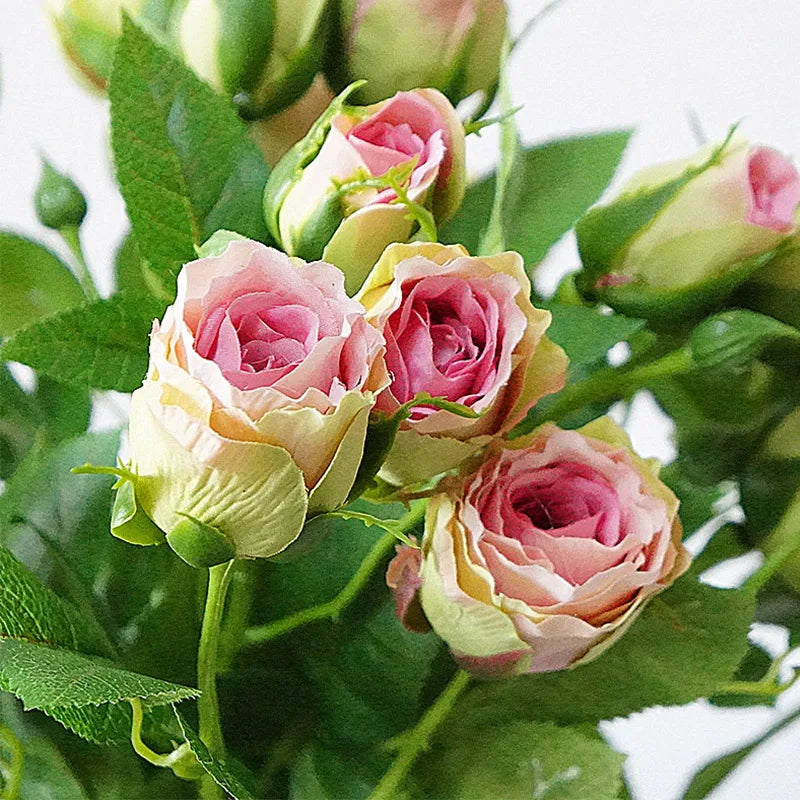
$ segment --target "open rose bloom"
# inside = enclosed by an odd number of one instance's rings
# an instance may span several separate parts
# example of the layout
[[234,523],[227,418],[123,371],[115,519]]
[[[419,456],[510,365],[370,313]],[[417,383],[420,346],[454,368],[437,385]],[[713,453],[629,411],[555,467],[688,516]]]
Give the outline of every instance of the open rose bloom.
[[376,408],[389,414],[422,392],[464,405],[480,416],[471,419],[440,408],[417,406],[398,434],[394,445],[380,476],[396,486],[417,483],[454,468],[498,436],[502,436],[523,419],[539,398],[563,388],[567,361],[564,351],[544,336],[551,319],[550,312],[533,307],[529,299],[531,290],[521,257],[513,251],[489,257],[471,257],[463,247],[428,243],[388,246],[356,297],[366,307],[367,319],[381,331],[386,341],[386,361],[392,384],[380,395]]
[[413,167],[404,182],[409,199],[430,209],[438,222],[448,219],[459,207],[465,188],[463,128],[447,98],[434,89],[416,89],[368,107],[344,107],[321,121],[322,131],[316,128],[281,161],[270,178],[265,197],[271,229],[287,252],[308,259],[321,257],[345,271],[347,293],[354,293],[387,245],[408,240],[416,229],[407,207],[397,201],[397,193],[390,188],[358,188],[341,192],[336,186],[346,182],[382,177],[392,168]]
[[444,639],[463,666],[476,674],[490,676],[559,670],[597,655],[628,627],[648,599],[667,586],[688,567],[689,558],[682,545],[676,497],[658,478],[652,464],[635,456],[623,431],[606,417],[573,432],[548,425],[494,453],[476,471],[453,482],[429,502],[422,550],[404,548],[390,567],[386,580],[395,589],[398,614],[413,625],[418,601],[432,628]]
[[368,418],[375,396],[387,383],[381,334],[366,322],[361,305],[345,296],[341,271],[324,262],[306,263],[246,239],[230,243],[222,255],[186,263],[178,278],[178,297],[151,335],[150,369],[143,386],[133,394],[130,423],[131,470],[137,474],[136,497],[143,510],[166,533],[187,515],[225,533],[240,557],[268,557],[283,549],[298,535],[308,514],[341,506],[351,489],[362,454]]
[[[791,161],[773,148],[751,145],[740,138],[734,138],[722,148],[705,147],[692,158],[645,169],[632,178],[615,200],[588,213],[585,223],[577,228],[582,260],[587,271],[578,285],[617,308],[648,317],[681,309],[696,296],[702,301],[724,297],[769,259],[779,245],[795,231],[795,213],[800,203],[800,176]],[[655,205],[656,214],[642,216],[638,228],[628,231],[632,219],[640,219],[643,198],[656,198],[659,192],[666,192],[667,202]]]

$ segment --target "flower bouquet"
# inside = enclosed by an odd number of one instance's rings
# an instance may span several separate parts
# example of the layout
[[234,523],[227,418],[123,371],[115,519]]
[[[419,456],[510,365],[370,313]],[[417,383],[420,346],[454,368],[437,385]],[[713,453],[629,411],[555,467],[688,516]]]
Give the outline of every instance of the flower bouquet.
[[[115,291],[101,297],[81,249],[87,203],[74,180],[46,161],[34,202],[39,221],[63,239],[65,258],[14,232],[0,233],[0,479],[0,795],[4,800],[142,798],[341,800],[620,800],[634,796],[623,775],[624,758],[597,731],[601,721],[703,698],[718,706],[772,705],[794,680],[783,653],[774,658],[747,637],[753,619],[784,625],[797,643],[800,596],[800,176],[787,155],[747,141],[735,126],[694,154],[641,171],[617,191],[606,193],[631,132],[613,131],[524,146],[507,77],[514,48],[502,0],[302,0],[60,0],[51,10],[55,31],[78,76],[110,100],[110,154],[131,227],[114,260]],[[637,454],[625,429],[630,402],[645,389],[674,423],[678,457],[667,466]],[[574,228],[581,264],[549,294],[537,289],[537,269],[552,246]],[[697,772],[682,800],[706,798],[759,742],[750,742]],[[491,127],[500,135],[496,171],[476,180],[467,178],[466,140]],[[708,569],[754,550],[758,563],[735,589],[717,589],[704,578]],[[89,417],[108,391],[130,394],[124,429],[98,431]]]

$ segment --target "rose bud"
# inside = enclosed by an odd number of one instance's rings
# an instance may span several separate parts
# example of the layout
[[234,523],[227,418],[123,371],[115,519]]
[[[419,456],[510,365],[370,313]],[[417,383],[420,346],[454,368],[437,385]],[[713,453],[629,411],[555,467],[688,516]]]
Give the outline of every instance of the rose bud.
[[342,273],[324,262],[305,263],[251,240],[232,241],[221,255],[186,263],[178,277],[178,298],[152,330],[148,378],[133,395],[130,416],[130,457],[139,507],[163,530],[180,555],[193,549],[192,537],[213,550],[220,546],[218,534],[227,539],[238,557],[269,557],[295,540],[308,514],[334,509],[345,501],[361,459],[369,413],[377,394],[387,383],[381,334],[366,322],[361,305],[344,294]]
[[367,83],[357,91],[360,102],[374,102],[399,90],[409,90],[421,85],[439,89],[455,104],[476,92],[481,92],[483,103],[488,104],[493,96],[499,75],[503,43],[506,33],[506,10],[503,0],[346,0],[341,4],[338,22],[339,46],[333,49],[327,67],[329,78],[335,88],[341,89],[353,80],[366,79]]
[[47,9],[62,48],[69,61],[85,81],[95,89],[105,91],[110,75],[114,48],[121,31],[122,10],[134,17],[146,20],[150,25],[162,30],[166,27],[171,9],[176,0],[48,0]]
[[564,385],[567,359],[562,349],[544,336],[552,318],[550,312],[533,307],[530,301],[531,287],[520,255],[510,252],[488,257],[471,257],[463,247],[430,243],[390,244],[356,296],[365,307],[368,320],[382,332],[386,342],[386,363],[393,382],[378,398],[376,409],[390,414],[422,392],[466,406],[478,414],[477,418],[464,417],[445,409],[417,405],[398,431],[393,447],[380,472],[380,477],[396,486],[414,484],[454,468],[491,441],[518,424],[541,396],[559,391]]
[[473,473],[452,481],[429,502],[419,572],[409,569],[412,559],[404,554],[404,569],[391,568],[399,612],[415,610],[404,584],[418,585],[417,598],[429,623],[467,670],[486,677],[559,670],[597,656],[628,628],[648,600],[675,580],[688,567],[689,557],[682,545],[677,498],[658,478],[653,464],[634,455],[623,431],[609,419],[601,417],[578,431],[566,431],[549,424],[495,452]]
[[216,89],[229,95],[245,119],[257,119],[271,115],[290,105],[304,94],[321,68],[330,22],[329,4],[322,0],[300,3],[289,0],[239,0],[235,3],[218,0],[187,0],[176,26],[176,34],[184,59],[200,77]]
[[288,253],[310,260],[321,257],[345,271],[347,292],[353,294],[389,243],[409,240],[419,223],[410,217],[410,210],[392,187],[387,176],[395,175],[409,201],[430,210],[437,223],[447,219],[458,209],[465,191],[464,130],[447,98],[433,89],[416,89],[368,107],[347,107],[341,94],[302,140],[285,155],[271,175],[265,191],[265,213],[270,230]]
[[772,257],[780,244],[795,231],[795,212],[800,202],[800,177],[790,161],[775,150],[730,137],[720,147],[704,149],[690,159],[643,170],[628,183],[612,203],[590,210],[575,228],[584,269],[576,279],[581,292],[630,315],[668,320],[709,310]]

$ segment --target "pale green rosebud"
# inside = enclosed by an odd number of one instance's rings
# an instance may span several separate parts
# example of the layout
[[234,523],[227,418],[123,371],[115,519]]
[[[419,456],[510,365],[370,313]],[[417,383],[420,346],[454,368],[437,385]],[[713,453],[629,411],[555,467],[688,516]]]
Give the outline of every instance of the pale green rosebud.
[[44,160],[41,178],[34,196],[34,203],[38,219],[45,226],[55,230],[80,226],[87,212],[87,204],[82,192],[68,176],[58,172],[46,161]]
[[732,293],[735,288],[774,257],[780,245],[795,231],[795,213],[800,202],[800,177],[790,160],[771,148],[752,145],[731,136],[720,146],[703,149],[692,158],[647,169],[635,176],[611,203],[591,210],[575,227],[583,268],[576,281],[579,289],[590,298],[600,300],[625,313],[646,318],[671,320],[678,316],[692,316],[712,308]]
[[230,95],[244,118],[255,119],[269,116],[290,105],[304,94],[321,68],[330,21],[327,0],[187,0],[179,11],[174,34],[184,58],[197,74],[218,91]]
[[265,211],[268,227],[287,253],[309,260],[323,259],[339,267],[345,273],[347,293],[354,294],[385,248],[393,242],[406,242],[415,236],[434,238],[436,226],[450,217],[459,207],[465,190],[464,129],[448,99],[435,89],[416,89],[367,107],[345,106],[347,91],[337,97],[304,138],[287,153],[272,172],[265,191]]
[[487,106],[494,94],[500,70],[502,49],[507,30],[504,0],[342,0],[338,22],[338,47],[331,49],[327,72],[334,88],[341,88],[353,80],[365,79],[369,82],[359,89],[357,97],[362,102],[373,102],[399,91],[424,86],[440,89],[454,104],[479,91],[484,102]]
[[121,31],[121,20],[123,11],[136,18],[145,20],[156,28],[164,28],[175,0],[48,0],[47,9],[65,55],[85,81],[94,88],[101,91],[105,91],[110,75],[114,48]]

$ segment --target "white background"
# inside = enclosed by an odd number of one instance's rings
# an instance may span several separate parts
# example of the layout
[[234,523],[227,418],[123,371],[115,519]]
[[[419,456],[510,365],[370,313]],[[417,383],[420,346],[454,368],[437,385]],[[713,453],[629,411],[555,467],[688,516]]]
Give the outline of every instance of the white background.
[[[792,0],[571,0],[544,17],[513,58],[512,85],[515,102],[525,104],[517,119],[527,142],[595,130],[635,126],[636,132],[614,185],[648,163],[687,155],[697,144],[686,117],[691,109],[710,140],[722,137],[731,123],[741,119],[743,134],[789,153],[800,153],[800,13]],[[40,152],[76,179],[88,196],[90,211],[83,231],[87,257],[103,293],[110,291],[110,258],[125,229],[124,207],[110,175],[107,139],[107,102],[82,90],[71,78],[55,46],[40,0],[0,0],[0,227],[27,233],[60,250],[57,240],[36,223],[31,200],[40,171]],[[626,767],[638,800],[675,800],[698,764],[749,740],[800,703],[800,690],[783,695],[776,710],[719,710],[702,703],[676,709],[655,709],[604,725],[603,732],[617,748],[630,755]],[[792,800],[800,797],[800,725],[795,724],[754,755],[713,796],[714,800]],[[642,454],[670,458],[669,426],[642,397],[632,420],[633,441]],[[545,266],[542,284],[553,285],[557,276],[578,264],[573,240],[568,237],[554,249]],[[495,136],[490,132],[470,141],[470,168],[475,172],[486,170],[494,160]],[[544,4],[511,0],[515,29]],[[770,644],[781,649],[781,632],[767,631]]]

